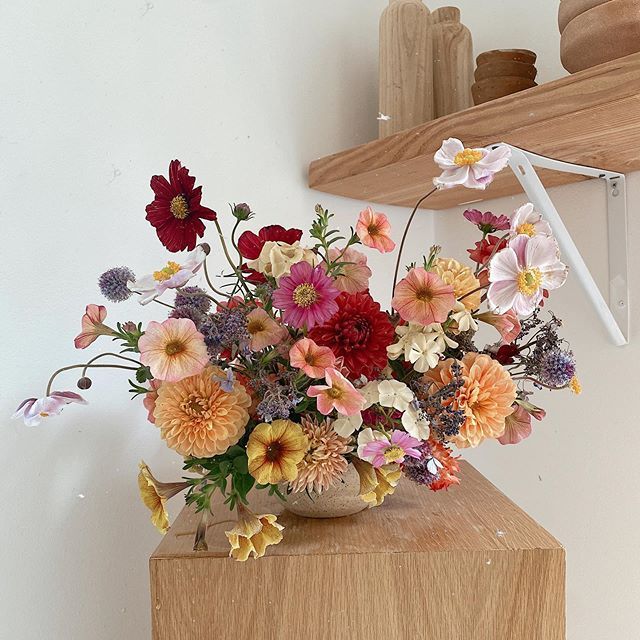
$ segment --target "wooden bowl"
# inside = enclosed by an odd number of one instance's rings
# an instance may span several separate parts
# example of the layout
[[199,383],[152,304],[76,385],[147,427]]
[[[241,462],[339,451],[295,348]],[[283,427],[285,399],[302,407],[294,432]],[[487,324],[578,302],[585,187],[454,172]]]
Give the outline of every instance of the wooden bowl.
[[528,78],[513,76],[505,76],[496,78],[488,78],[474,83],[471,88],[474,104],[477,105],[509,95],[537,86],[536,82]]
[[561,36],[561,60],[565,69],[572,73],[632,54],[640,51],[640,0],[610,0],[580,14],[568,23]]
[[493,50],[482,53],[476,57],[476,64],[479,66],[486,63],[501,60],[521,62],[522,63],[535,64],[537,56],[533,51],[522,49],[505,49],[501,50]]
[[474,75],[476,81],[480,81],[492,77],[502,77],[506,76],[527,78],[531,80],[535,80],[538,71],[534,65],[527,63],[509,60],[495,60],[497,61],[488,62],[481,64],[476,68]]
[[595,7],[610,1],[611,0],[561,0],[558,13],[558,25],[561,34],[563,32],[569,22],[579,15]]

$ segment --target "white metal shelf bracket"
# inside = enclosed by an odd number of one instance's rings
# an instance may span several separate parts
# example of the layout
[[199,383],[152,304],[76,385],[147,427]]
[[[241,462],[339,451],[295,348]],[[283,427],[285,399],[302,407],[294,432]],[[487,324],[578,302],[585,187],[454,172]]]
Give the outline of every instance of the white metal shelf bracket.
[[[619,173],[592,167],[578,165],[542,156],[501,142],[511,150],[509,165],[532,203],[550,224],[562,252],[563,259],[572,269],[592,303],[615,344],[619,346],[627,344],[629,340],[629,304],[626,189],[625,176]],[[605,299],[536,172],[534,167],[602,179],[606,183],[608,214],[608,247],[609,287],[608,304]]]

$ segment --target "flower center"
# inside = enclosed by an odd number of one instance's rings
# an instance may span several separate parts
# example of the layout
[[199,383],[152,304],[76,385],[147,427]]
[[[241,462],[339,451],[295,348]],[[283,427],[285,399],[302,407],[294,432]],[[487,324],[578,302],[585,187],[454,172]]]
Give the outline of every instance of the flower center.
[[519,225],[516,230],[517,234],[522,234],[531,237],[535,236],[535,228],[534,224],[530,223],[524,223]]
[[417,300],[423,302],[429,302],[433,299],[433,295],[429,288],[420,288],[416,290],[415,295]]
[[167,343],[165,347],[165,353],[169,356],[173,356],[182,353],[185,349],[184,343],[178,340],[174,340]]
[[328,397],[334,400],[338,399],[342,397],[344,393],[342,389],[335,387],[330,387],[326,392]]
[[473,165],[480,161],[483,157],[483,153],[481,151],[472,149],[465,149],[462,151],[457,153],[454,159],[454,163],[458,166],[466,166]]
[[380,228],[377,224],[373,223],[372,223],[367,227],[367,231],[370,236],[374,237],[380,234]]
[[167,280],[180,271],[181,267],[179,264],[173,261],[169,261],[165,267],[160,270],[153,273],[154,280],[158,282],[162,282]]
[[531,296],[539,290],[542,279],[542,274],[540,269],[534,267],[522,271],[518,274],[517,281],[518,289],[524,296]]
[[396,462],[404,457],[404,450],[396,445],[392,445],[385,450],[384,454],[385,460],[389,463]]
[[267,445],[265,452],[266,459],[270,462],[274,462],[280,459],[282,455],[283,451],[283,446],[278,440]]
[[172,215],[177,219],[182,220],[187,218],[189,214],[188,202],[185,196],[181,194],[179,194],[172,199],[170,205],[170,210]]
[[260,320],[250,320],[247,325],[247,330],[249,334],[253,335],[260,332],[264,331],[265,327],[264,323]]
[[307,308],[314,304],[318,299],[318,293],[313,285],[309,283],[302,283],[294,289],[292,298],[297,306]]

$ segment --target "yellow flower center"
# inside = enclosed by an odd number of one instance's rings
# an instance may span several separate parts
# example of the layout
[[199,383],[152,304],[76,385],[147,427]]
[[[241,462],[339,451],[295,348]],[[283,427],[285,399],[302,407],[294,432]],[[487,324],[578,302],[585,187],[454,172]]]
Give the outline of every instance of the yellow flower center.
[[518,234],[522,234],[531,237],[535,236],[535,232],[536,233],[534,224],[530,223],[523,223],[517,227],[516,231]]
[[526,296],[531,296],[539,290],[542,279],[542,274],[540,269],[533,267],[520,272],[517,278],[517,283],[520,293]]
[[454,159],[454,163],[458,166],[466,166],[473,165],[480,161],[483,157],[483,153],[481,151],[472,149],[465,149],[462,151],[457,153]]
[[399,446],[393,445],[385,450],[384,455],[385,459],[387,463],[391,463],[396,462],[404,457],[404,451]]
[[318,293],[312,284],[308,283],[303,283],[295,287],[292,298],[296,305],[305,308],[309,307],[315,303],[318,299]]
[[326,393],[327,393],[328,397],[334,400],[341,398],[344,394],[343,390],[337,387],[333,386],[332,387],[328,389]]
[[49,417],[50,414],[47,412],[46,412],[43,411],[38,414],[42,417]]
[[153,273],[153,278],[158,282],[162,282],[167,280],[180,271],[181,267],[179,264],[173,261],[169,261],[165,267],[160,270]]
[[170,206],[170,210],[173,216],[177,219],[182,220],[187,218],[190,212],[189,213],[188,203],[184,195],[181,194],[174,197],[171,201]]
[[169,356],[173,356],[181,353],[185,350],[185,346],[183,342],[176,340],[167,343],[165,347],[165,353]]
[[247,330],[250,335],[254,335],[255,334],[261,332],[265,330],[265,326],[262,320],[250,320],[247,325]]

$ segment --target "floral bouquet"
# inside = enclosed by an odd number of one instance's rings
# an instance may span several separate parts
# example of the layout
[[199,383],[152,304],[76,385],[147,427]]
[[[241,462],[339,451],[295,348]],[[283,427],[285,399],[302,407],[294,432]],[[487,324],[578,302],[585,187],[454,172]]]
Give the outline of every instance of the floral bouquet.
[[[150,183],[155,196],[145,215],[170,253],[186,251],[140,279],[127,267],[111,268],[99,277],[100,292],[114,304],[136,296],[141,304],[156,303],[166,317],[144,325],[130,321],[107,324],[105,306],[88,304],[74,346],[84,350],[100,338],[115,341],[117,348],[53,373],[43,397],[24,400],[14,415],[33,427],[71,403],[86,403],[76,392],[52,390],[59,373],[80,368],[78,387],[85,391],[93,385],[86,372],[99,367],[127,370],[132,395],[140,396],[161,438],[184,459],[185,478],[175,483],[159,482],[142,462],[137,481],[154,525],[163,533],[170,527],[165,501],[181,492],[202,516],[193,548],[206,549],[205,535],[215,493],[221,494],[226,505],[237,512],[238,522],[226,532],[234,559],[263,556],[267,546],[280,542],[283,528],[273,513],[256,515],[248,509],[250,490],[265,490],[285,501],[298,492],[316,500],[330,488],[339,486],[349,469],[358,473],[362,506],[379,506],[403,477],[436,491],[459,483],[456,449],[477,446],[489,438],[513,445],[531,434],[531,418],[541,420],[546,413],[530,401],[534,388],[580,390],[574,357],[559,334],[560,320],[542,308],[549,291],[561,286],[568,275],[550,228],[530,203],[519,208],[512,217],[467,209],[463,214],[483,235],[469,252],[470,264],[440,256],[440,247],[432,247],[399,278],[402,248],[417,207],[436,189],[460,186],[484,189],[508,162],[509,148],[467,149],[457,139],[448,139],[434,157],[443,171],[432,190],[416,204],[399,247],[390,311],[384,311],[369,293],[370,269],[360,246],[386,253],[396,249],[387,217],[369,207],[360,213],[355,227],[344,237],[332,225],[332,215],[318,204],[306,241],[301,230],[272,225],[239,233],[241,225],[255,216],[247,204],[231,205],[233,229],[226,239],[214,211],[201,205],[201,187],[177,159],[170,163],[169,178],[154,176]],[[229,270],[214,279],[206,266],[211,247],[198,241],[205,233],[204,221],[212,222]],[[479,346],[475,340],[481,322],[497,331],[492,345]]]

